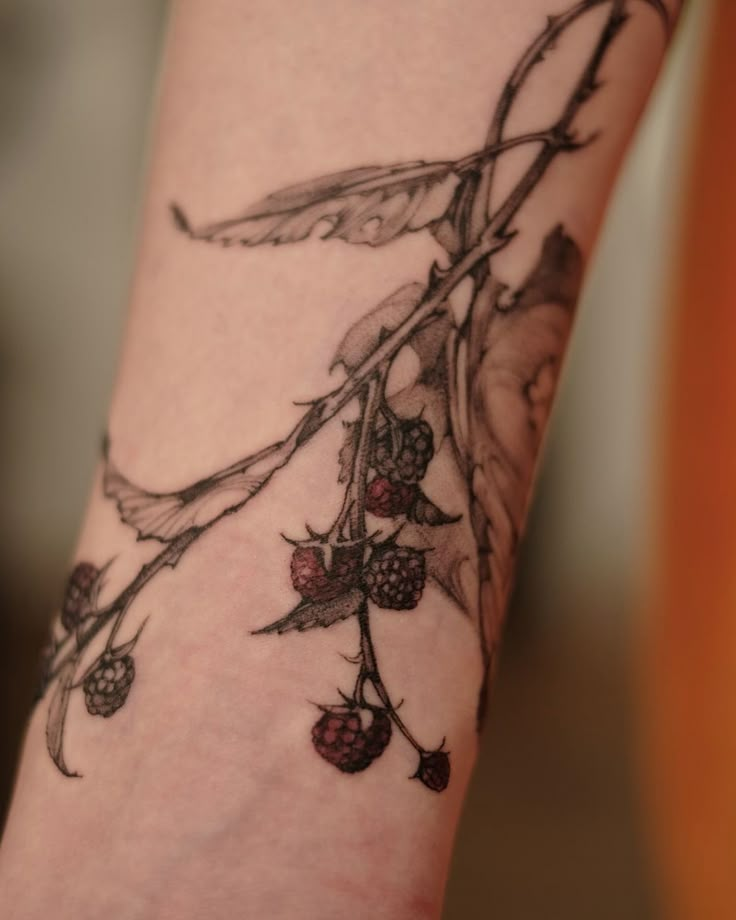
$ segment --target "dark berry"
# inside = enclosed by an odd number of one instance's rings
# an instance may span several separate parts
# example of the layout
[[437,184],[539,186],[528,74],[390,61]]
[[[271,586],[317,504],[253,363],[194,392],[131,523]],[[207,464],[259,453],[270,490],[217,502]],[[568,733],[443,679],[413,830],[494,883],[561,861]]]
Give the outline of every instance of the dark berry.
[[388,518],[407,513],[414,502],[417,487],[413,484],[378,476],[369,483],[366,493],[366,510],[375,516]]
[[417,772],[413,778],[417,778],[428,788],[436,792],[441,792],[446,788],[449,782],[451,769],[449,756],[447,752],[440,750],[435,751],[424,751],[420,753],[420,760]]
[[426,578],[424,553],[410,547],[392,545],[375,548],[364,573],[364,581],[370,597],[379,607],[400,610],[406,610],[415,608],[421,597]]
[[342,772],[351,773],[359,772],[365,769],[378,757],[383,753],[391,738],[391,724],[388,714],[381,710],[373,710],[373,720],[367,729],[363,727],[360,710],[353,706],[334,706],[327,709],[312,728],[312,740],[318,754]]
[[296,546],[291,561],[291,577],[293,586],[304,599],[316,601],[324,601],[331,600],[343,594],[355,585],[359,577],[362,559],[362,549],[353,545],[347,547],[333,547],[331,568],[327,570],[325,565],[324,552],[319,546]]
[[70,575],[67,582],[62,606],[61,619],[62,624],[67,631],[71,631],[76,628],[89,611],[91,599],[95,584],[99,576],[99,570],[93,564],[86,562],[80,562],[75,566]]
[[124,705],[135,676],[135,667],[133,658],[129,655],[116,656],[106,652],[99,661],[94,669],[85,679],[83,685],[86,706],[89,714],[109,717]]
[[407,483],[419,481],[423,478],[434,452],[432,429],[425,420],[419,418],[401,421],[397,431],[388,425],[376,439],[373,452],[372,465],[379,475]]

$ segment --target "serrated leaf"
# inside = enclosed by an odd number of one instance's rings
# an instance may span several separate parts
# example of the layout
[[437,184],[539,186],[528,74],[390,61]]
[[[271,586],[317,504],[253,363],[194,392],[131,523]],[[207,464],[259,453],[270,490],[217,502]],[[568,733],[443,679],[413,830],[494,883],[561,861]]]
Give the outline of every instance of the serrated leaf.
[[328,627],[357,613],[365,601],[365,593],[357,588],[353,588],[343,595],[329,601],[302,601],[297,607],[284,617],[267,626],[254,631],[253,635],[269,634],[274,633],[281,634],[292,630],[303,631],[317,627]]
[[[476,568],[477,550],[474,535],[467,515],[463,515],[439,527],[426,522],[408,522],[401,528],[401,543],[426,551],[425,560],[427,575],[458,608],[465,615],[474,616],[477,606],[477,573]],[[441,488],[458,501],[467,493],[465,481],[455,461],[449,438],[445,438],[433,460],[435,480],[441,483]]]
[[558,375],[560,363],[571,325],[582,272],[582,257],[576,244],[558,225],[546,236],[537,260],[518,292],[510,300],[503,285],[492,278],[477,294],[472,309],[471,340],[468,345],[469,417],[472,450],[470,519],[479,552],[479,568],[489,657],[493,656],[499,637],[512,581],[514,563],[525,519],[535,466]]
[[351,478],[354,462],[360,434],[360,425],[355,422],[344,422],[344,440],[338,454],[339,471],[338,480],[339,483],[348,483]]
[[[387,166],[362,167],[339,172],[288,187],[269,195],[233,217],[199,227],[193,227],[180,207],[173,205],[172,211],[177,227],[194,239],[230,245],[237,244],[249,246],[290,243],[305,239],[321,224],[324,232],[319,234],[322,239],[338,238],[350,243],[360,243],[378,246],[389,242],[406,232],[414,232],[434,224],[442,218],[450,206],[462,177],[454,162],[417,162]],[[462,169],[473,168],[471,158],[463,161]]]
[[[204,526],[228,509],[238,506],[257,493],[263,484],[264,477],[251,466],[245,471],[231,470],[202,480],[183,490],[167,493],[151,492],[131,483],[108,458],[103,475],[103,488],[105,496],[115,501],[121,521],[137,530],[139,540],[154,539],[168,543],[190,527]],[[178,561],[178,556],[173,556],[168,564],[174,567]]]
[[47,748],[54,763],[62,774],[69,777],[79,777],[80,774],[69,769],[65,761],[63,747],[65,723],[71,689],[76,663],[76,657],[65,664],[58,673],[56,687],[51,699],[47,718],[46,733]]
[[348,372],[359,366],[375,349],[384,337],[399,327],[416,308],[423,298],[426,288],[422,283],[414,282],[403,286],[380,302],[373,310],[363,316],[352,325],[338,347],[330,367],[342,364]]

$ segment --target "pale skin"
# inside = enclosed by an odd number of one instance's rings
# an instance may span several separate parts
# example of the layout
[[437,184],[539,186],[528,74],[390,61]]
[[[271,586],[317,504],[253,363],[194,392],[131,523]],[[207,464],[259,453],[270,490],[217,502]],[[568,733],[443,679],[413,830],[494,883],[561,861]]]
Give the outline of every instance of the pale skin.
[[[324,533],[341,505],[337,460],[343,434],[339,419],[310,438],[245,506],[207,531],[173,569],[164,569],[138,593],[119,635],[128,640],[147,621],[135,650],[136,674],[129,698],[111,720],[88,716],[82,692],[71,695],[65,731],[66,762],[84,777],[63,777],[48,755],[44,728],[50,695],[37,705],[30,723],[0,860],[0,899],[13,920],[114,917],[129,920],[216,918],[439,918],[452,841],[477,747],[476,712],[485,659],[479,652],[478,612],[463,617],[444,593],[429,583],[416,610],[370,614],[383,680],[411,731],[431,751],[445,739],[453,767],[448,787],[440,794],[409,778],[417,768],[413,750],[398,736],[364,773],[343,774],[317,755],[309,740],[317,703],[339,703],[338,689],[351,691],[359,639],[356,619],[281,637],[251,635],[295,606],[289,547],[280,534],[304,537],[305,522]],[[312,238],[285,245],[225,249],[186,238],[173,224],[168,205],[183,201],[194,225],[236,215],[274,190],[356,166],[459,160],[487,144],[490,114],[525,48],[565,4],[544,0],[435,0],[419,3],[271,0],[180,0],[172,15],[139,255],[117,384],[108,423],[115,467],[150,492],[174,492],[284,438],[306,412],[293,401],[315,400],[342,385],[346,374],[328,372],[335,351],[352,325],[398,288],[425,278],[433,259],[449,265],[429,231],[406,233],[382,247]],[[611,14],[632,14],[606,50],[596,77],[603,85],[566,126],[580,140],[597,139],[580,150],[561,152],[496,236],[498,277],[513,290],[524,285],[552,228],[561,225],[585,261],[590,254],[613,180],[666,48],[667,36],[652,5],[610,2],[595,7],[561,38],[544,74],[532,75],[503,136],[540,131],[559,117]],[[521,325],[512,352],[525,357],[543,334],[553,336],[553,358],[523,389],[536,434],[519,476],[503,479],[504,501],[522,515],[572,313],[569,290],[562,308]],[[75,558],[102,565],[114,556],[105,590],[112,599],[162,547],[155,539],[139,542],[103,489],[100,469]],[[481,593],[491,645],[497,640],[514,555],[507,543],[494,547],[491,587]],[[504,200],[540,149],[540,143],[509,152],[496,168],[490,211]],[[427,475],[439,505],[469,520],[469,495],[436,472]],[[500,388],[497,366],[482,365],[477,380],[491,402]],[[475,477],[477,497],[498,534],[494,502]],[[487,480],[501,481],[482,442],[478,452]],[[516,426],[514,401],[500,409],[504,425]],[[412,368],[396,365],[396,381],[410,378]],[[568,288],[580,274],[570,267]]]

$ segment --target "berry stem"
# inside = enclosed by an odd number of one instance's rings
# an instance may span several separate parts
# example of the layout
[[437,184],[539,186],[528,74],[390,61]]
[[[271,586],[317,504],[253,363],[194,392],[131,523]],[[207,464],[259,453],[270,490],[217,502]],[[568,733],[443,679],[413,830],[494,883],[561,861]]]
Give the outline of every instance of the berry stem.
[[365,513],[366,483],[378,412],[382,402],[389,365],[387,361],[369,380],[360,394],[360,430],[353,463],[350,480],[347,486],[342,507],[331,532],[338,540],[342,538],[346,524],[349,525],[349,538],[355,541],[364,540],[366,536]]
[[358,612],[358,620],[360,628],[362,663],[356,686],[356,703],[364,699],[364,685],[368,680],[374,688],[387,713],[398,729],[415,749],[422,754],[423,749],[415,739],[404,722],[398,714],[381,677],[371,633],[368,606],[364,603]]

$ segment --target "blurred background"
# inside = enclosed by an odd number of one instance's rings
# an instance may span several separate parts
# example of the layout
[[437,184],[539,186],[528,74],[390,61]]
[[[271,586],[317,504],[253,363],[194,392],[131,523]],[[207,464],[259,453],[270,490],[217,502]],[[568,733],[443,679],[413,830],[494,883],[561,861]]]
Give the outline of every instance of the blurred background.
[[[696,80],[709,3],[691,4],[618,187],[584,297],[522,559],[500,675],[461,832],[448,893],[446,920],[552,917],[643,920],[660,916],[637,777],[635,660],[642,623],[639,584],[647,553],[653,461],[665,336],[665,276],[671,253]],[[0,484],[4,521],[0,568],[3,610],[0,629],[0,822],[7,802],[42,638],[73,546],[104,424],[134,254],[135,220],[166,11],[164,0],[0,0]]]

